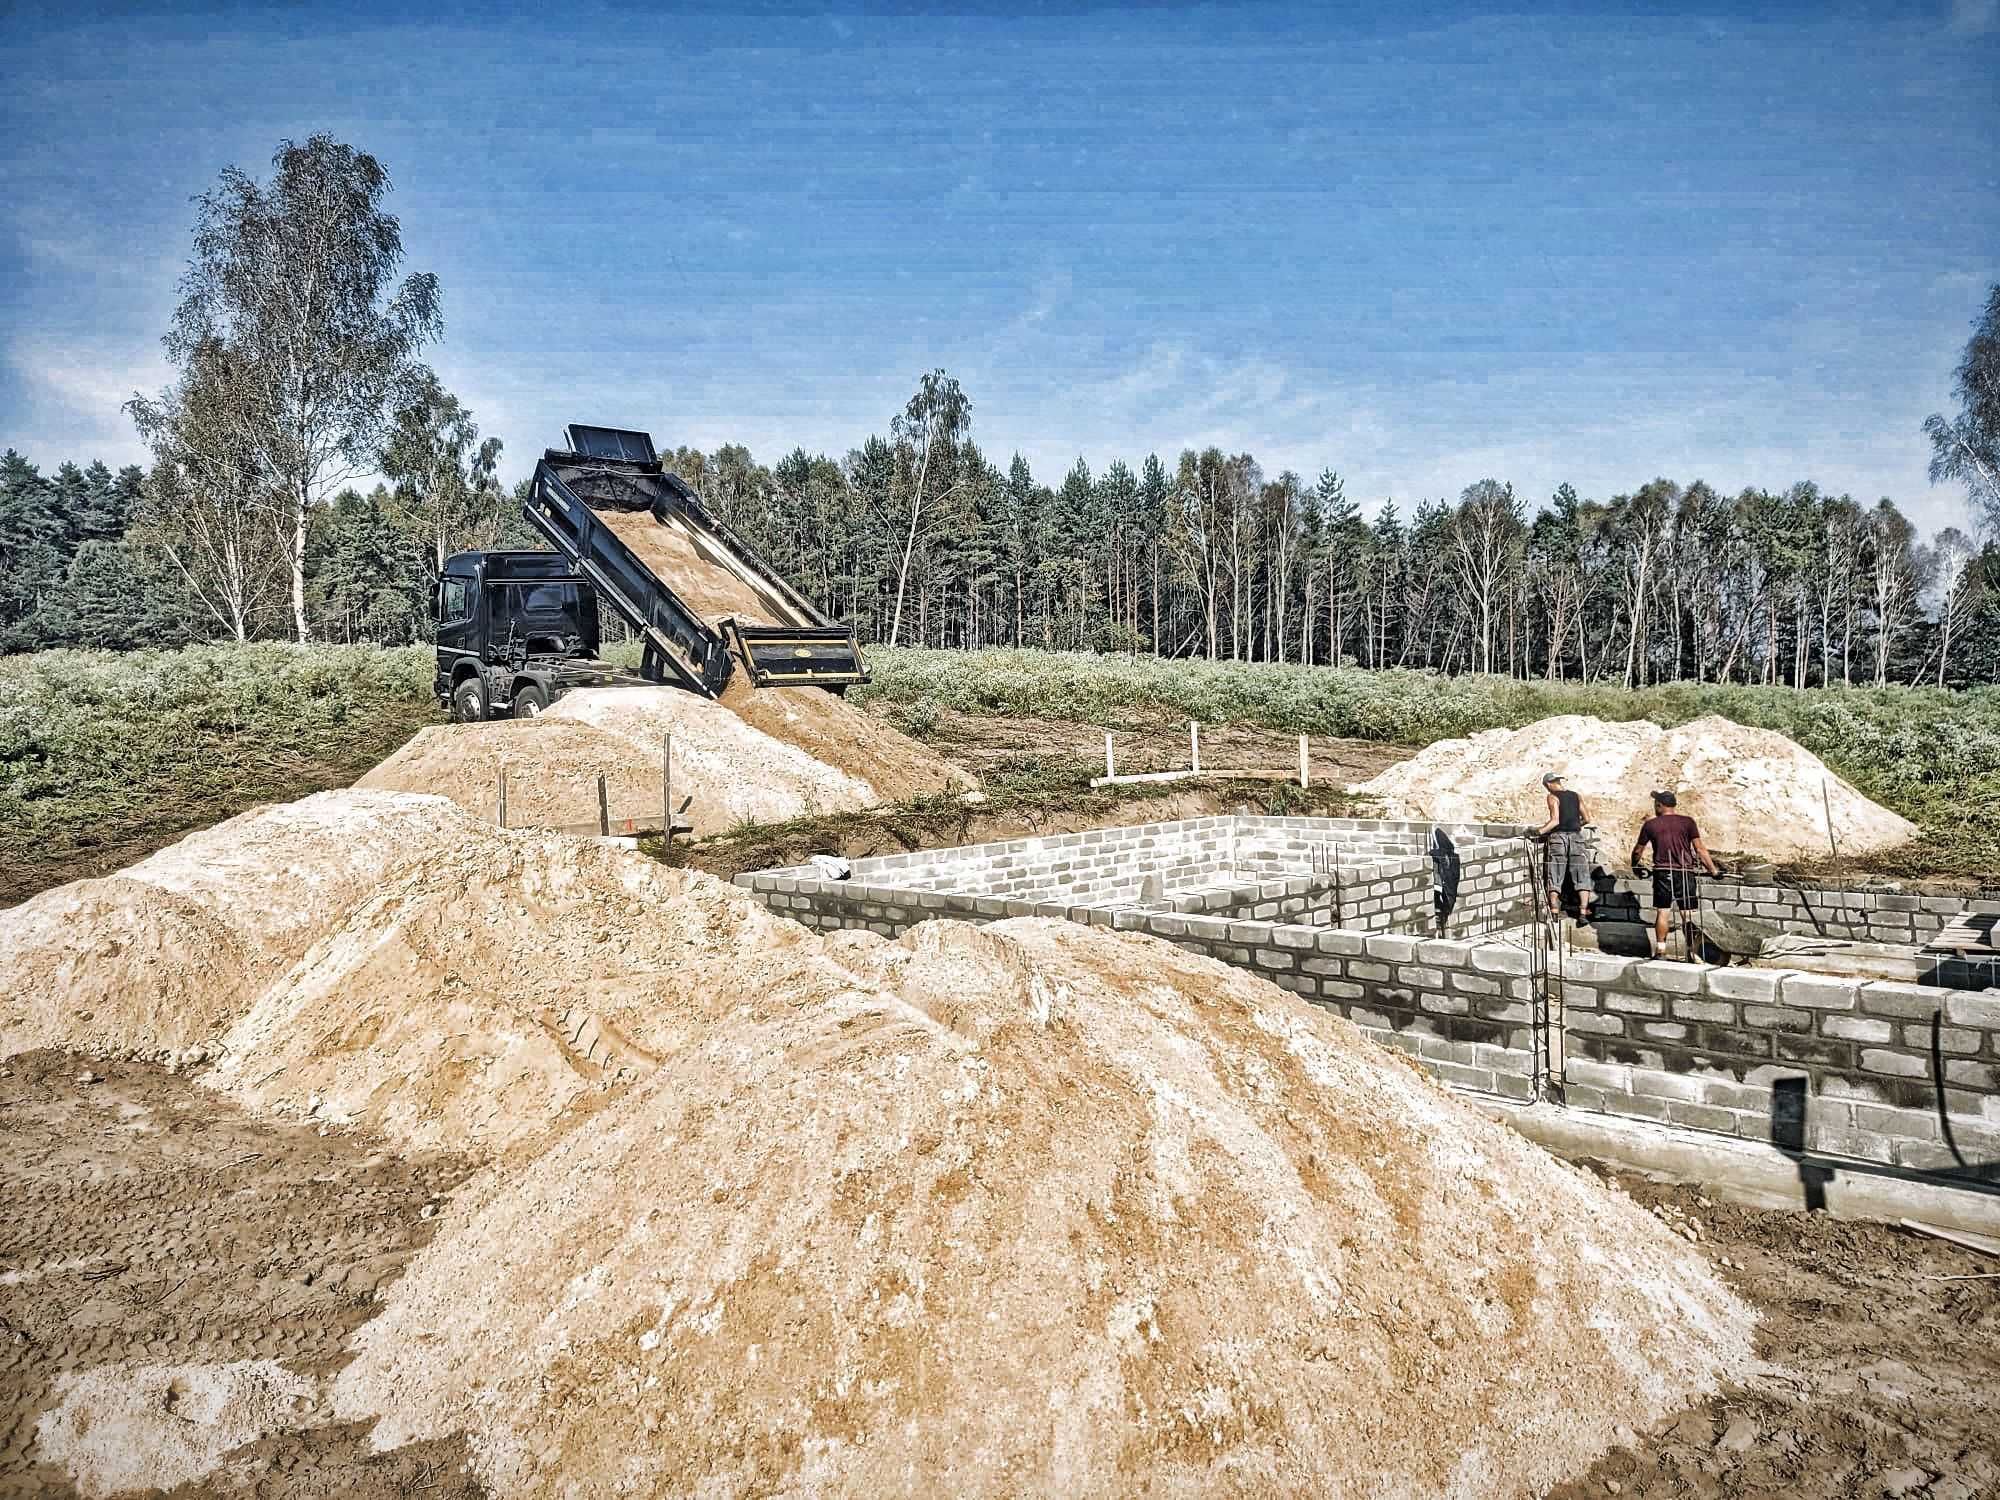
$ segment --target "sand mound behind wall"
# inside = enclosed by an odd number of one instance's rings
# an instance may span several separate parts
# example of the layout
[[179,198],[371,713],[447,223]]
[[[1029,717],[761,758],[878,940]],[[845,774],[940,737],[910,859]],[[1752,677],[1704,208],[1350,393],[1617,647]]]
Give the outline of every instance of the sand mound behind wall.
[[94,1053],[151,1056],[185,1050],[219,1034],[254,998],[396,869],[463,838],[463,816],[443,799],[338,790],[251,811],[189,836],[115,875],[65,884],[0,913],[0,1057],[43,1045]]
[[1658,787],[1677,791],[1680,811],[1697,819],[1708,848],[1780,859],[1816,858],[1828,855],[1827,810],[1842,854],[1861,854],[1896,846],[1916,834],[1916,826],[1865,797],[1807,750],[1782,734],[1710,715],[1669,731],[1647,721],[1609,722],[1586,716],[1555,716],[1517,730],[1494,729],[1465,739],[1441,741],[1352,789],[1376,798],[1386,816],[1458,821],[1499,821],[1540,825],[1546,816],[1541,776],[1551,770],[1564,773],[1600,833],[1600,855],[1622,862],[1641,821],[1651,813],[1650,792]]
[[1750,1315],[1657,1220],[1447,1095],[1410,1064],[1263,981],[1156,941],[1059,923],[1008,922],[989,929],[933,923],[898,940],[801,938],[785,966],[718,994],[645,1078],[527,1160],[504,1161],[450,1207],[444,1227],[363,1333],[334,1399],[343,1420],[380,1416],[378,1446],[465,1429],[486,1483],[517,1498],[610,1493],[748,1495],[1529,1495],[1588,1463],[1622,1425],[1640,1426],[1743,1365]]

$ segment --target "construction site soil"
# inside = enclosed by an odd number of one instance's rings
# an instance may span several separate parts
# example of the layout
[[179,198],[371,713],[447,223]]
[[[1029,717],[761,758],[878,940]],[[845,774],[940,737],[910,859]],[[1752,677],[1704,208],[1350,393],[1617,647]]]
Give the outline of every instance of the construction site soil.
[[[33,1449],[36,1426],[57,1408],[61,1381],[87,1373],[274,1360],[321,1388],[349,1362],[348,1340],[381,1310],[412,1255],[439,1231],[441,1208],[473,1169],[463,1160],[392,1152],[370,1134],[259,1119],[161,1065],[103,1062],[45,1050],[0,1062],[0,1197],[11,1209],[0,1223],[0,1498],[80,1495],[66,1471]],[[1616,1175],[1618,1187],[1700,1234],[1695,1249],[1758,1311],[1757,1373],[1642,1429],[1553,1492],[1553,1499],[1924,1496],[1959,1500],[2000,1490],[2000,1280],[1939,1280],[2000,1270],[1978,1254],[1889,1227],[1704,1202],[1698,1189]],[[475,1479],[463,1437],[376,1451],[371,1420],[339,1421],[322,1399],[278,1430],[224,1455],[220,1471],[163,1494],[276,1500],[504,1495]]]
[[[220,1472],[193,1479],[186,1469],[223,1412],[197,1405],[208,1369],[239,1370],[268,1360],[319,1388],[346,1362],[348,1337],[380,1309],[380,1294],[437,1229],[437,1209],[471,1168],[452,1157],[391,1151],[363,1132],[332,1132],[255,1117],[158,1064],[110,1062],[39,1050],[0,1062],[0,1351],[0,1495],[10,1500],[79,1494],[50,1449],[96,1476],[130,1475],[133,1463],[153,1462],[153,1480],[185,1478],[181,1496],[318,1497],[464,1496],[481,1492],[464,1478],[464,1443],[451,1439],[378,1455],[366,1444],[367,1425],[335,1425],[321,1395],[283,1413],[283,1433],[228,1455]],[[153,1394],[143,1407],[93,1423],[88,1416],[133,1389]]]
[[935,754],[857,707],[820,690],[757,690],[739,684],[722,703],[663,686],[579,689],[533,720],[428,727],[355,784],[367,789],[435,793],[488,820],[496,819],[499,777],[506,772],[509,827],[558,827],[587,824],[599,818],[597,778],[605,777],[609,816],[660,820],[666,793],[663,760],[670,734],[675,802],[692,797],[686,816],[698,837],[750,822],[766,823],[865,807],[977,784]]
[[[1750,1315],[1668,1228],[1446,1093],[1413,1064],[1255,977],[1152,940],[1061,923],[931,924],[897,939],[807,933],[716,881],[593,842],[491,829],[432,799],[348,791],[213,830],[200,863],[170,849],[128,892],[209,916],[200,928],[162,927],[123,985],[113,960],[82,1036],[101,1052],[158,1054],[259,1117],[485,1163],[457,1193],[330,1388],[334,1422],[370,1422],[373,1448],[464,1441],[482,1481],[506,1496],[670,1492],[700,1474],[709,1493],[1312,1493],[1381,1487],[1452,1496],[1532,1494],[1588,1463],[1618,1435],[1745,1369]],[[304,1400],[250,1348],[213,1361],[156,1340],[129,1378],[62,1383],[51,1369],[33,1460],[63,1455],[82,1477],[134,1472],[160,1428],[146,1390],[187,1418],[245,1390],[238,1414]],[[147,1045],[161,1012],[146,987],[160,966],[196,962],[222,938],[271,962],[302,939],[302,920],[250,909],[243,865],[296,873],[326,852],[331,831],[370,877],[316,898],[318,933],[283,971]],[[61,995],[34,998],[9,1032],[9,1053],[62,1026]],[[73,1299],[37,1300],[17,1349],[48,1344]],[[116,1170],[142,1199],[168,1178],[112,1137]],[[241,1429],[162,1448],[169,1484]],[[33,1300],[61,1235],[38,1230],[18,1248]],[[85,1198],[105,1254],[132,1216]],[[270,1247],[238,1242],[231,1253],[266,1267]],[[241,1194],[223,1178],[212,1211],[227,1215]],[[0,940],[17,949],[19,910],[0,917]],[[445,832],[434,848],[388,814]]]
[[[1005,718],[940,709],[926,735],[926,743],[958,766],[979,774],[1028,756],[1072,759],[1102,767],[1105,728],[1114,731],[1115,768],[1120,775],[1187,769],[1191,760],[1187,721],[1140,712],[1109,726],[1035,717]],[[1204,771],[1277,771],[1295,775],[1298,762],[1298,735],[1251,725],[1203,725],[1199,736]],[[1415,754],[1406,748],[1375,742],[1320,736],[1309,739],[1309,774],[1313,781],[1337,785],[1367,779]]]

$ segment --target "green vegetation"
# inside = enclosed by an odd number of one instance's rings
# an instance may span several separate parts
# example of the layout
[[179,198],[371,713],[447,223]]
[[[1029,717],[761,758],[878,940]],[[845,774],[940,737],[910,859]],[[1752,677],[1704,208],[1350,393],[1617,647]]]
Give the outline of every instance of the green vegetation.
[[1314,668],[1003,650],[973,652],[874,648],[868,654],[875,681],[863,692],[904,708],[906,722],[947,709],[979,714],[1054,718],[1113,725],[1171,716],[1418,746],[1495,727],[1518,727],[1556,714],[1586,714],[1609,720],[1649,719],[1668,728],[1710,714],[1784,733],[1816,754],[1865,793],[1921,825],[1927,836],[1909,850],[1873,864],[1891,873],[1986,874],[2000,873],[2000,688],[1953,691],[1893,687],[1816,690],[1679,683],[1632,691],[1613,684],[1530,681],[1497,676],[1446,677],[1418,672]]
[[348,784],[434,719],[429,648],[301,647],[258,644],[125,653],[62,651],[0,659],[0,906],[52,884],[120,866],[181,834],[257,804]]

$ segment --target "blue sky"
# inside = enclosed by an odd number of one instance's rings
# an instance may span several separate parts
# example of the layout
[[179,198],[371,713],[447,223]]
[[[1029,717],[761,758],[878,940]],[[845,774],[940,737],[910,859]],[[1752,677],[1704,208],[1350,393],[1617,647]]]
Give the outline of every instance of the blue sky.
[[1449,495],[1491,474],[1539,502],[1563,479],[1602,497],[1662,474],[1735,488],[1810,478],[1865,499],[1891,494],[1929,527],[1964,521],[1961,496],[1927,485],[1921,418],[1949,404],[1950,373],[2000,262],[2000,12],[1994,0],[1886,7],[1548,6],[1502,14],[1426,6],[1378,12],[1292,5],[590,8],[453,7],[8,6],[0,15],[0,441],[40,461],[141,456],[119,400],[165,380],[160,345],[190,241],[191,199],[232,162],[262,176],[278,140],[326,130],[378,154],[391,170],[411,267],[442,277],[448,334],[431,359],[522,471],[570,419],[645,426],[665,443],[743,441],[768,462],[796,443],[838,454],[886,424],[925,368],[946,366],[974,397],[974,436],[1001,462],[1017,448],[1053,483],[1080,453],[1093,464],[1211,443],[1311,475],[1330,463],[1364,500]]

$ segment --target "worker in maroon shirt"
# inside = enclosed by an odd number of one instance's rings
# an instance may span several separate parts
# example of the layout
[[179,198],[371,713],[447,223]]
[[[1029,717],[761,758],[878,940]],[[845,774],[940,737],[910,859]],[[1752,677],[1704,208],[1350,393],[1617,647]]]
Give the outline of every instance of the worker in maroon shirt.
[[1699,910],[1699,871],[1716,876],[1720,871],[1704,844],[1694,818],[1676,813],[1677,798],[1671,790],[1652,793],[1654,815],[1642,823],[1630,856],[1635,875],[1643,869],[1642,851],[1651,848],[1652,892],[1655,915],[1656,953],[1666,953],[1670,912],[1677,908],[1684,913]]

